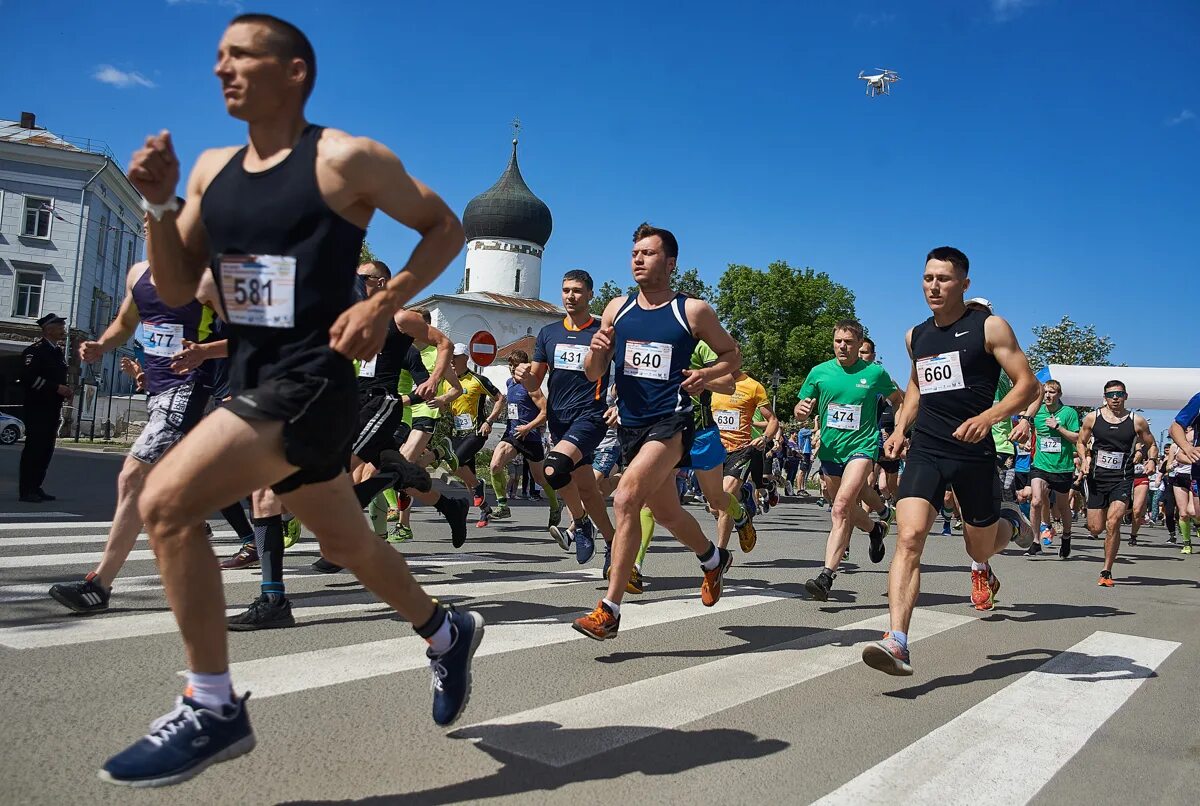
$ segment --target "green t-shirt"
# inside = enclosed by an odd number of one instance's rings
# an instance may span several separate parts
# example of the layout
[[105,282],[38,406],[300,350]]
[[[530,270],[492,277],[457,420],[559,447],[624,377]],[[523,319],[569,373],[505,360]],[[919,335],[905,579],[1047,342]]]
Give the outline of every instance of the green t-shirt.
[[[698,431],[714,425],[711,410],[712,391],[704,390],[700,396],[693,396],[692,399],[695,428]],[[692,355],[689,368],[694,370],[704,368],[712,365],[717,361],[718,355],[705,341],[699,341]]]
[[[1036,440],[1036,451],[1033,461],[1033,467],[1051,473],[1074,473],[1075,445],[1058,434],[1057,430],[1049,428],[1046,424],[1046,419],[1052,414],[1044,403],[1034,417]],[[1080,421],[1077,413],[1074,409],[1064,405],[1054,413],[1063,429],[1075,432],[1080,431]]]
[[878,458],[879,444],[878,410],[880,396],[887,397],[898,390],[883,366],[861,360],[849,367],[842,367],[836,359],[819,364],[810,371],[798,395],[800,399],[816,397],[821,440],[818,456],[821,460],[840,463],[845,462],[854,454],[864,454],[874,459]]
[[[1015,455],[1015,449],[1010,438],[1013,424],[1010,418],[992,426],[992,433],[997,453],[1008,455]],[[993,402],[998,402],[1012,390],[1012,383],[1007,374],[1002,372],[1000,376]]]

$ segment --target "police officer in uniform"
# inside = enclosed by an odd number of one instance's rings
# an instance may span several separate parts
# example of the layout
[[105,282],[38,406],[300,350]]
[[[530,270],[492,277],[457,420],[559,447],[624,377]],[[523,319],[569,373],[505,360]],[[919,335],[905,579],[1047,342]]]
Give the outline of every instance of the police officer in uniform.
[[36,321],[42,330],[42,338],[24,350],[21,383],[24,388],[24,409],[23,416],[26,427],[25,442],[20,461],[19,501],[37,503],[56,500],[41,489],[54,450],[63,402],[72,398],[73,392],[67,385],[67,364],[60,344],[65,334],[65,319],[55,314],[47,314]]

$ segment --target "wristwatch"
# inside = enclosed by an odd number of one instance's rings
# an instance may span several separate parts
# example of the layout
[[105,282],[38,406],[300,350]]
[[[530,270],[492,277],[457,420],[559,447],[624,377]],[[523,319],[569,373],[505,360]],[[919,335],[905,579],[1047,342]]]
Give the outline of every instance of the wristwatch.
[[178,212],[180,205],[177,197],[172,195],[168,201],[161,204],[155,204],[150,202],[143,197],[140,201],[140,206],[142,210],[152,216],[155,221],[161,221],[163,215],[167,212]]

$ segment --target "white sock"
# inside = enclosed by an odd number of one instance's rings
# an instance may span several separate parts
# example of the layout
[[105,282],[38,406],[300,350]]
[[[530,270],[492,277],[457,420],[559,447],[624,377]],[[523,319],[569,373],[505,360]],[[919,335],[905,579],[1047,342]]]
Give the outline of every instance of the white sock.
[[434,654],[439,655],[444,654],[453,644],[451,629],[451,621],[448,613],[447,613],[440,627],[428,640],[430,647]]
[[712,556],[706,561],[701,561],[702,568],[706,571],[710,571],[713,570],[719,566],[721,561],[720,549],[710,542],[710,546],[713,550]]
[[620,605],[605,598],[602,601],[606,607],[610,610],[615,617],[619,618],[620,614]]
[[985,571],[989,569],[987,563],[983,563],[972,561],[971,565],[972,571]]
[[184,695],[198,703],[204,708],[220,713],[223,706],[233,702],[233,691],[230,672],[218,674],[205,674],[188,671],[186,674],[187,684]]

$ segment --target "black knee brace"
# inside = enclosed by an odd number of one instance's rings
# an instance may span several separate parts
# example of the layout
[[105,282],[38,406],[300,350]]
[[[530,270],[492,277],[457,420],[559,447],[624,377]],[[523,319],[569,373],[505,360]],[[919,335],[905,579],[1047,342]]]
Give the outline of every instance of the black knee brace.
[[544,469],[548,486],[557,491],[570,484],[572,479],[571,475],[576,466],[575,462],[564,454],[556,451],[550,451],[544,459]]

